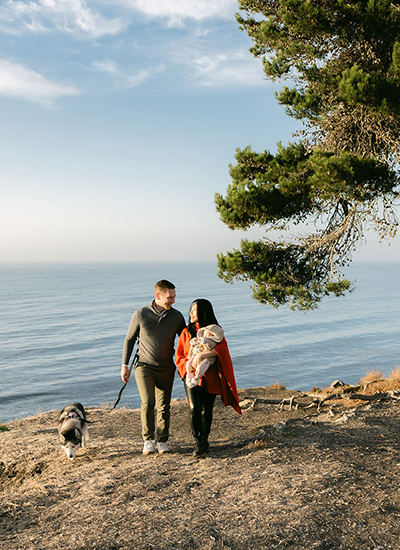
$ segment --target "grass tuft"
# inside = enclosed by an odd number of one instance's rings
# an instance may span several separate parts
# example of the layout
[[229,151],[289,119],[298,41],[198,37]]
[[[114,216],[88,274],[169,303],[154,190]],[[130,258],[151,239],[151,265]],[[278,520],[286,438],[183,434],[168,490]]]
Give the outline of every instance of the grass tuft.
[[375,370],[369,371],[361,378],[360,382],[360,386],[364,389],[364,393],[369,394],[375,393],[376,391],[382,392],[395,391],[400,390],[400,367],[394,367],[388,375],[384,375],[381,370]]
[[334,387],[324,387],[321,389],[317,387],[313,387],[311,391],[315,393],[335,393],[340,394],[344,393],[355,392],[367,395],[371,395],[377,392],[386,393],[390,391],[400,391],[400,367],[394,367],[388,375],[384,375],[380,369],[376,369],[368,371],[363,375],[357,385],[349,385],[345,384],[342,386],[338,385]]
[[322,393],[323,391],[320,387],[316,386],[314,386],[311,388],[311,392],[316,393]]
[[365,373],[365,374],[360,380],[359,384],[363,386],[363,385],[380,380],[381,380],[385,377],[384,376],[381,370],[377,369],[376,370],[372,370]]
[[276,382],[270,385],[269,388],[271,389],[275,389],[282,390],[286,389],[286,387],[284,383],[282,385],[280,382],[276,381]]

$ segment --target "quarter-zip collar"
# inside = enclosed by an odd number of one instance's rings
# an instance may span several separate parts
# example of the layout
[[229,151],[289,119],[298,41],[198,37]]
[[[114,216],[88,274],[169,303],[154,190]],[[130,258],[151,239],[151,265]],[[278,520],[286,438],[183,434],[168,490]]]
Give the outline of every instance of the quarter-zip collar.
[[152,310],[158,317],[160,322],[162,318],[163,318],[167,315],[170,310],[167,310],[165,309],[161,312],[158,311],[156,307],[155,301],[154,299],[150,306]]

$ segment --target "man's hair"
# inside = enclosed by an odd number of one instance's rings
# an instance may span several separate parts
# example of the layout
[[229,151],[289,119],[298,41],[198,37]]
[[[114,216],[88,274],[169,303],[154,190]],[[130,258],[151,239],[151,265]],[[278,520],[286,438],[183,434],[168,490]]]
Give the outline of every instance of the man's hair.
[[155,284],[155,292],[164,292],[168,290],[172,290],[176,288],[174,284],[167,280],[162,279]]

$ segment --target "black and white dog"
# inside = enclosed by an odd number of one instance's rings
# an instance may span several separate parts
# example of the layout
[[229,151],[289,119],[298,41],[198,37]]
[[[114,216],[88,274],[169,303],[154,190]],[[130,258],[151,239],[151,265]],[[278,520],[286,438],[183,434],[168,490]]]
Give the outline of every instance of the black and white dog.
[[87,426],[88,422],[84,407],[79,403],[75,402],[67,405],[61,412],[59,418],[59,425],[58,429],[61,447],[64,449],[67,455],[68,459],[73,460],[76,455],[76,450],[80,447],[86,447],[86,443],[89,438],[88,430]]

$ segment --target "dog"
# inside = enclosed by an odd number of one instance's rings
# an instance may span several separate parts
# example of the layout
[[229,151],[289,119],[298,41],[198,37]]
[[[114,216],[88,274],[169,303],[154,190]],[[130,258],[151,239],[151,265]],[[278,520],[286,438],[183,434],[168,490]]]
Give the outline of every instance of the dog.
[[85,410],[82,404],[74,402],[65,406],[61,412],[59,418],[59,422],[58,429],[61,447],[63,448],[66,453],[69,460],[74,460],[77,449],[81,447],[85,448],[89,437],[88,428],[87,426],[88,422]]

